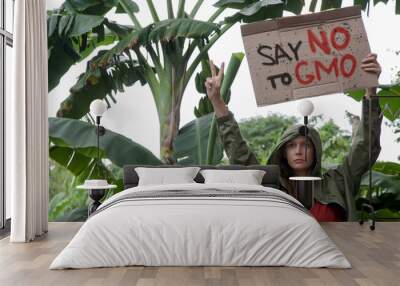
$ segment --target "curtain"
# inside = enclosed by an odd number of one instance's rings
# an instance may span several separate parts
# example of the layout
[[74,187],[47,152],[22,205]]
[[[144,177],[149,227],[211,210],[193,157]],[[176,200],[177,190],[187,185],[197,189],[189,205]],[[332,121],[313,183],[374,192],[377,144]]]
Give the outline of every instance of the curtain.
[[32,240],[46,232],[48,228],[48,116],[47,107],[48,86],[47,71],[47,38],[46,5],[45,0],[15,0],[14,29],[14,43],[13,54],[14,68],[12,78],[12,89],[11,96],[7,98],[8,102],[6,113],[6,161],[8,182],[6,186],[10,188],[11,196],[11,229],[10,242],[27,242]]

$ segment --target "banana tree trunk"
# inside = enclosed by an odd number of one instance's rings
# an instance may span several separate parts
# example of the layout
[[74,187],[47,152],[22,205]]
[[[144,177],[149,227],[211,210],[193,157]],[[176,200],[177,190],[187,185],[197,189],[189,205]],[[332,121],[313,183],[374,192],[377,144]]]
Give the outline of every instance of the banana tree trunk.
[[184,85],[183,76],[178,75],[178,70],[173,67],[169,75],[170,79],[163,82],[161,82],[161,89],[160,104],[158,112],[159,113],[160,133],[160,158],[167,164],[176,164],[176,160],[174,157],[174,141],[179,131],[180,119],[180,112],[182,99],[184,91]]

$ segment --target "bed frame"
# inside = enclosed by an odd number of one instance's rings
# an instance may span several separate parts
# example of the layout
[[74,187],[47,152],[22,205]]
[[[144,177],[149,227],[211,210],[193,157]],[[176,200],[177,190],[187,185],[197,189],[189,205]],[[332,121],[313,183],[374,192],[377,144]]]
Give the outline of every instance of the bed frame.
[[[232,170],[239,170],[254,169],[267,171],[262,180],[262,185],[268,187],[279,189],[279,177],[280,173],[278,165],[253,165],[249,166],[237,165],[222,165],[218,166],[208,165],[195,165],[203,169],[209,169]],[[124,174],[123,179],[124,185],[124,189],[135,187],[138,185],[139,177],[134,169],[137,167],[167,168],[174,167],[189,167],[191,166],[177,165],[162,165],[158,166],[152,165],[124,165]],[[194,180],[198,183],[204,183],[204,179],[199,171]]]

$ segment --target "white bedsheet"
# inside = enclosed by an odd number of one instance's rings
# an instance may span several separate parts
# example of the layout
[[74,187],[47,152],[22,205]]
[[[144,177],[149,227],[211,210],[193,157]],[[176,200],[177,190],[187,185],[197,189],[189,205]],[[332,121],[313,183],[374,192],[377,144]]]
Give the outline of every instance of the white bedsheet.
[[[122,202],[105,209],[87,220],[71,241],[50,265],[50,269],[103,267],[135,265],[156,266],[192,266],[196,265],[233,266],[281,266],[351,268],[350,263],[327,235],[315,219],[290,205],[257,199],[228,198],[186,198],[154,199]],[[201,190],[205,188],[214,188],[232,190],[262,190],[270,193],[283,195],[291,200],[295,199],[278,190],[261,186],[230,184],[192,184],[135,187],[124,191],[108,199],[103,205],[130,192],[154,190]]]

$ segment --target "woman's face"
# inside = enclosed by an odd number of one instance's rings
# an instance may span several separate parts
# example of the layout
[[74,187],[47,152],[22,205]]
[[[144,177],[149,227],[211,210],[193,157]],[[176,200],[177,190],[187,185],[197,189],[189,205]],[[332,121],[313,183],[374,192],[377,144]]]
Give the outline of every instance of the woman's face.
[[[285,156],[289,165],[293,170],[296,175],[307,175],[309,172],[314,160],[314,149],[313,145],[310,140],[306,140],[305,136],[299,136],[285,144]],[[305,146],[307,143],[307,158],[305,158]]]

